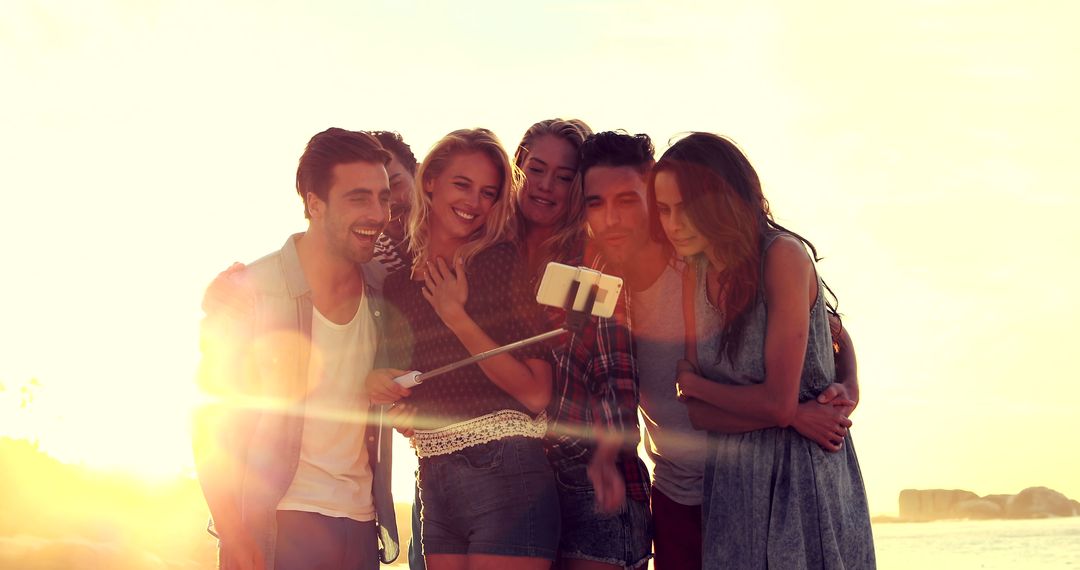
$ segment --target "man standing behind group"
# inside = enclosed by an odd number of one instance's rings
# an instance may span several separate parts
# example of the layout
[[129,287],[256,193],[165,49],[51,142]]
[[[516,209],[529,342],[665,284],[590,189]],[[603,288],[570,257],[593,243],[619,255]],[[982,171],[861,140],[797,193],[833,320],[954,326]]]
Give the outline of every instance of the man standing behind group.
[[372,259],[375,242],[389,218],[390,186],[386,168],[391,155],[369,134],[333,128],[313,136],[300,160],[295,182],[309,220],[307,232],[289,237],[281,249],[249,265],[240,277],[242,295],[218,295],[208,291],[202,328],[199,381],[210,400],[196,412],[194,424],[196,467],[219,541],[221,568],[284,570],[316,568],[372,569],[396,559],[398,549],[390,481],[391,438],[368,401],[361,382],[371,368],[385,366],[385,348],[380,340],[382,311],[367,263]]
[[392,159],[387,168],[391,193],[390,218],[375,245],[374,259],[384,268],[388,274],[403,268],[410,268],[412,259],[408,251],[407,219],[412,206],[411,201],[418,164],[415,156],[400,134],[392,131],[369,131],[391,155]]

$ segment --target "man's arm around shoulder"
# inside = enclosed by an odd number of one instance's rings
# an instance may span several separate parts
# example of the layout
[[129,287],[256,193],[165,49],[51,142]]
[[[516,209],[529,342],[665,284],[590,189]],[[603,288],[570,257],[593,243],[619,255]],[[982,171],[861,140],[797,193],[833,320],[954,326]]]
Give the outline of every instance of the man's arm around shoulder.
[[192,417],[193,447],[196,471],[221,543],[221,567],[263,569],[263,557],[243,523],[240,509],[246,445],[250,436],[253,411],[249,406],[248,390],[251,368],[249,351],[253,332],[255,295],[243,276],[232,276],[223,281],[220,277],[208,289],[202,304],[205,314],[200,326],[200,342],[201,358],[196,377],[202,394]]

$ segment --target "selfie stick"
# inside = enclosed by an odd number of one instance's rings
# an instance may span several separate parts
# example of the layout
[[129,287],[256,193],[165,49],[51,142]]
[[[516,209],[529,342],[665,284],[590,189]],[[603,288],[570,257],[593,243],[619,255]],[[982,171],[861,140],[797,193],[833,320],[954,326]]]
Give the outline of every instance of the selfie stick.
[[594,306],[599,289],[598,283],[592,283],[586,299],[585,307],[580,311],[572,309],[581,284],[579,280],[574,280],[571,285],[563,308],[567,311],[565,324],[561,328],[553,330],[506,345],[482,352],[464,359],[448,364],[427,372],[412,371],[395,378],[394,381],[405,388],[412,388],[432,378],[506,352],[553,338],[568,332],[581,333],[587,323]]

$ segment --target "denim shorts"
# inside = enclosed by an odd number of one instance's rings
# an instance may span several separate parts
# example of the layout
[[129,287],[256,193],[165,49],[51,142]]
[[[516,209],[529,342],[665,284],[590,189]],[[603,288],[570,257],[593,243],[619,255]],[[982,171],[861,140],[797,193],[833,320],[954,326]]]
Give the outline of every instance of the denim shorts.
[[419,458],[419,482],[422,507],[421,532],[423,554],[484,554],[541,558],[554,561],[559,540],[560,515],[554,478],[540,439],[515,436],[477,445],[450,454]]
[[628,568],[643,567],[651,556],[651,518],[648,504],[627,498],[623,507],[618,513],[604,514],[597,511],[595,491],[587,475],[585,464],[572,460],[555,463],[555,473],[562,516],[562,526],[559,550],[560,558],[580,559],[600,562]]

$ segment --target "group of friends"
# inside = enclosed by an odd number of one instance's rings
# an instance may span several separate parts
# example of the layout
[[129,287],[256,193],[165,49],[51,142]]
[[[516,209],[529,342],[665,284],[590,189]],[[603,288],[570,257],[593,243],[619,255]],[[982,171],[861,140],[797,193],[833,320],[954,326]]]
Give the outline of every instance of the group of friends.
[[[577,569],[642,568],[652,559],[655,570],[740,568],[873,568],[875,561],[865,491],[848,427],[859,396],[854,353],[830,291],[815,269],[817,252],[809,241],[775,222],[753,166],[732,140],[697,132],[677,140],[658,160],[648,135],[593,131],[579,119],[550,119],[530,126],[512,156],[487,129],[454,130],[435,144],[420,163],[397,132],[329,129],[312,137],[299,161],[295,182],[309,226],[274,252],[246,266],[235,265],[215,278],[204,297],[199,382],[207,397],[193,418],[195,459],[223,569],[360,569],[394,561],[400,553],[390,486],[392,429],[409,437],[418,458],[409,559],[411,569]],[[618,275],[624,283],[611,318],[593,318],[557,339],[488,358],[408,388],[393,379],[413,370],[426,371],[562,326],[565,311],[537,304],[536,289],[549,261]],[[652,474],[636,452],[643,431]]]

